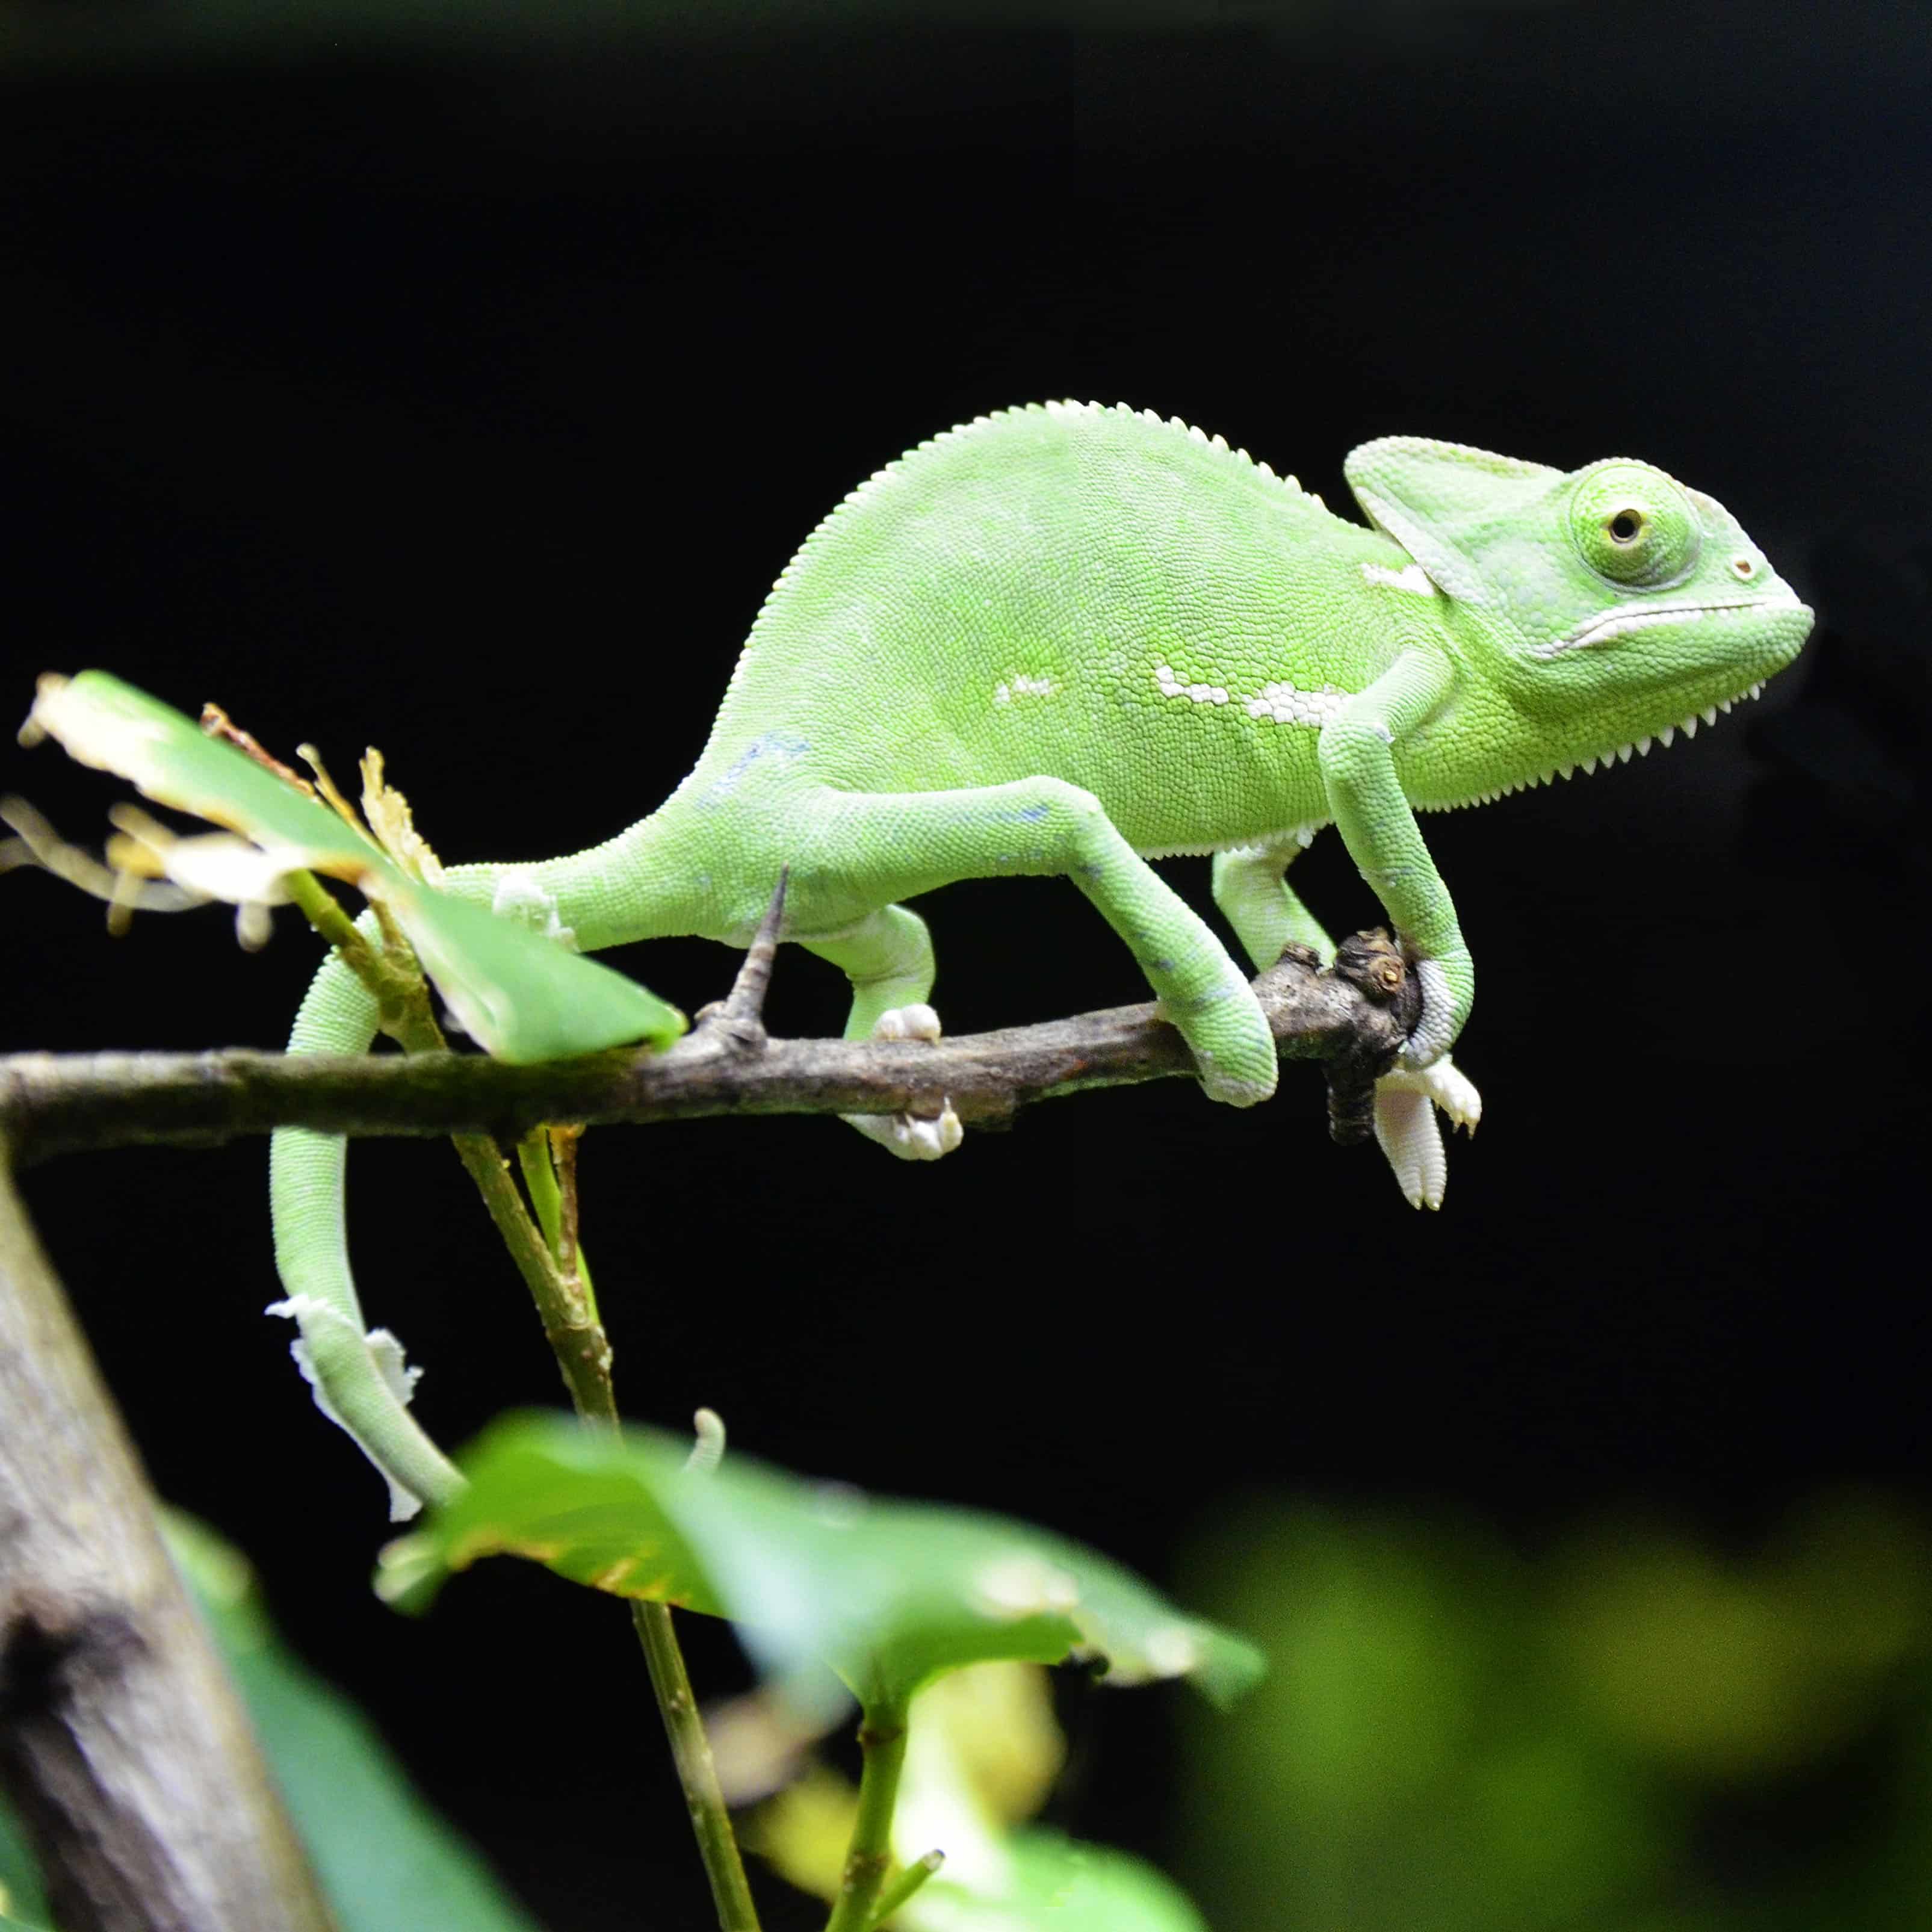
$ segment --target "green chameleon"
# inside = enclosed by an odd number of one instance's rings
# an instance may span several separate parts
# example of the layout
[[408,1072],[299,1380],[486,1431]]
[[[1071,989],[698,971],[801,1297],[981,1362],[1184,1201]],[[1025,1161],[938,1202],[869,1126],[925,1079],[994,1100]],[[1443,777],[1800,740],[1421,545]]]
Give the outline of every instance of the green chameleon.
[[[1472,805],[1691,732],[1792,660],[1813,617],[1723,507],[1643,463],[1610,459],[1569,472],[1440,441],[1384,437],[1354,450],[1345,472],[1370,526],[1354,524],[1225,441],[1143,411],[1066,403],[1001,412],[932,439],[861,484],[817,528],[783,572],[756,620],[698,765],[659,809],[601,847],[541,865],[455,868],[448,890],[542,922],[586,950],[669,934],[748,944],[782,865],[790,868],[784,934],[842,969],[854,992],[846,1037],[938,1040],[928,928],[903,902],[967,877],[1058,874],[1072,880],[1132,952],[1214,1099],[1246,1106],[1274,1093],[1277,1053],[1261,1009],[1228,949],[1149,864],[1162,855],[1214,854],[1214,896],[1256,968],[1272,964],[1288,940],[1333,951],[1283,875],[1318,830],[1330,824],[1419,962],[1422,1018],[1376,1096],[1378,1136],[1411,1202],[1439,1206],[1446,1170],[1434,1109],[1473,1125],[1480,1102],[1448,1055],[1472,1008],[1474,972],[1452,902],[1418,830],[1418,812]],[[272,1190],[278,1256],[291,1309],[356,1310],[343,1229],[341,1140],[290,1129],[274,1136]],[[320,1378],[334,1412],[409,1490],[431,1494],[448,1468],[402,1412],[403,1378],[372,1364],[358,1324],[346,1368]],[[323,964],[294,1026],[292,1051],[364,1051],[376,1030],[370,997],[334,958]],[[938,1120],[855,1118],[854,1125],[905,1158],[938,1158],[961,1139],[950,1108]]]

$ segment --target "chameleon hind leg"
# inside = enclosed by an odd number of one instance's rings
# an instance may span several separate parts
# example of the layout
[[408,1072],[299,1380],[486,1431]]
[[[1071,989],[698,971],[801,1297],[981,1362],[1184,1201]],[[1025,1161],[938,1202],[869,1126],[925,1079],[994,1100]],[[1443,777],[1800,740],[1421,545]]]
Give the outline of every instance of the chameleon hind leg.
[[[1133,850],[1091,794],[1059,778],[1041,776],[982,788],[895,794],[832,794],[823,799],[819,851],[826,862],[849,872],[859,860],[877,891],[898,900],[966,878],[1060,875],[1071,878],[1128,946],[1196,1060],[1202,1083],[1211,1097],[1240,1106],[1264,1100],[1275,1088],[1278,1063],[1271,1032],[1244,975],[1206,925]],[[881,1002],[922,998],[930,980],[905,972],[872,995]]]
[[[1447,1187],[1447,1156],[1435,1115],[1438,1108],[1454,1124],[1472,1132],[1482,1112],[1480,1094],[1446,1054],[1420,1072],[1396,1068],[1377,1084],[1374,1119],[1376,1138],[1406,1197],[1412,1206],[1439,1209]],[[1234,849],[1216,854],[1213,862],[1213,896],[1259,970],[1273,965],[1290,942],[1310,946],[1328,964],[1334,956],[1334,942],[1286,881],[1286,871],[1306,846],[1298,836],[1277,844]]]
[[[902,905],[889,904],[866,916],[852,927],[830,937],[800,939],[806,950],[839,967],[850,982],[854,998],[843,1036],[847,1039],[923,1040],[936,1042],[941,1036],[938,1016],[927,1001],[936,972],[929,932],[923,920]],[[949,1103],[936,1120],[905,1115],[844,1115],[848,1124],[902,1159],[929,1162],[957,1149],[964,1133],[957,1116]]]

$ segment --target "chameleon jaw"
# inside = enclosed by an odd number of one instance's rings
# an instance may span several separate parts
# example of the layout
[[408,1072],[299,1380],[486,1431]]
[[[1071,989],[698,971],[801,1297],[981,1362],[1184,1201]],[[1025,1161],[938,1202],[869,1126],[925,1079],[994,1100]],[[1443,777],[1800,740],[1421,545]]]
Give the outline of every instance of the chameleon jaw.
[[1529,656],[1545,662],[1574,650],[1603,646],[1620,637],[1660,624],[1699,620],[1706,616],[1741,612],[1807,611],[1807,608],[1795,596],[1776,598],[1746,598],[1662,605],[1622,604],[1602,613],[1564,638],[1531,647]]

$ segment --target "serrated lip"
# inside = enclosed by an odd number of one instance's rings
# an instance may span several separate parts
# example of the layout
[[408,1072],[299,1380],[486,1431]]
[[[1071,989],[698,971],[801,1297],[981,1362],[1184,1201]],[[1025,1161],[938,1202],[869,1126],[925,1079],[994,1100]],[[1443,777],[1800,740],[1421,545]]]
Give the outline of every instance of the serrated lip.
[[1667,622],[1738,612],[1812,614],[1794,595],[1778,597],[1736,598],[1656,605],[1630,604],[1616,606],[1600,614],[1568,636],[1549,644],[1534,647],[1530,655],[1544,660],[1574,650],[1599,646],[1632,632]]

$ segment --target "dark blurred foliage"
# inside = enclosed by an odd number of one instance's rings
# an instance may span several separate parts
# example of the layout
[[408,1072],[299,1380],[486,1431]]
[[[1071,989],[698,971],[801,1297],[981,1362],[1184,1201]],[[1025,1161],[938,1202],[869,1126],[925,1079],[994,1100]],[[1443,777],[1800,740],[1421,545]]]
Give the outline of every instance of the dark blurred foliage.
[[1250,1502],[1220,1526],[1206,1552],[1210,1598],[1268,1645],[1276,1668],[1232,1720],[1191,1724],[1187,1868],[1214,1923],[1344,1932],[1792,1932],[1822,1924],[1875,1931],[1925,1922],[1932,1900],[1932,1551],[1923,1520],[1870,1493],[1809,1497],[1755,1548],[1714,1550],[1658,1522],[1630,1519],[1576,1528],[1530,1556],[1463,1522]]
[[[654,805],[687,769],[763,590],[811,525],[906,444],[976,412],[1070,392],[1174,411],[1340,500],[1340,458],[1367,436],[1406,430],[1569,464],[1618,452],[1660,462],[1732,510],[1816,604],[1820,628],[1802,664],[1755,706],[1630,767],[1426,826],[1478,963],[1479,1004],[1460,1061],[1489,1108],[1474,1144],[1458,1143],[1442,1215],[1402,1206],[1373,1154],[1324,1142],[1318,1082],[1292,1072],[1260,1114],[1211,1108],[1180,1085],[1066,1101],[929,1172],[894,1167],[834,1124],[719,1123],[591,1138],[586,1232],[632,1412],[676,1424],[700,1400],[774,1460],[904,1492],[1037,1516],[1162,1579],[1184,1600],[1190,1528],[1256,1485],[1402,1524],[1484,1645],[1505,1607],[1521,1645],[1484,1651],[1483,1682],[1522,1696],[1561,1605],[1538,1551],[1606,1506],[1683,1523],[1686,1548],[1750,1550],[1796,1497],[1846,1481],[1927,1500],[1923,1239],[1932,262],[1924,215],[1932,58],[1912,10],[1852,3],[1817,15],[1745,4],[1181,8],[935,22],[748,8],[703,16],[343,8],[309,15],[125,3],[0,9],[0,580],[4,664],[23,712],[33,673],[99,664],[190,709],[207,698],[286,754],[304,739],[343,773],[372,740],[452,860],[578,846]],[[701,1922],[704,1893],[621,1615],[511,1565],[486,1566],[419,1627],[369,1598],[380,1486],[308,1405],[273,1294],[260,1146],[73,1160],[29,1176],[30,1196],[158,1484],[260,1561],[278,1616],[304,1652],[378,1714],[405,1759],[556,1928]],[[0,880],[0,1046],[273,1045],[315,956],[290,925],[244,958],[218,913],[146,923],[110,946],[95,908],[39,877]],[[371,1318],[393,1326],[428,1370],[419,1401],[451,1442],[510,1404],[560,1392],[494,1238],[443,1150],[358,1150],[354,1239]],[[1142,997],[1132,962],[1076,895],[1052,883],[969,884],[926,902],[955,1031]],[[1708,1771],[1645,1797],[1660,1758],[1523,1734],[1552,1756],[1551,1804],[1578,1835],[1601,1813],[1639,1816],[1648,1864],[1602,1852],[1621,1902],[1638,1876],[1706,1870],[1748,1892],[1776,1882],[1780,1833],[1740,1832],[1718,1867],[1677,1862]],[[1088,1699],[1061,1822],[1162,1854],[1184,1766],[1166,1694]],[[1808,1748],[1792,1810],[1888,1870],[1857,1822],[1871,1772],[1857,1751]],[[115,788],[50,752],[8,757],[0,782],[91,836]],[[696,941],[639,948],[627,968],[688,1009],[721,990],[731,963]],[[830,1030],[842,1011],[836,976],[804,957],[782,961],[774,1022]],[[1639,1624],[1706,1643],[1697,1563],[1662,1572]],[[610,1687],[612,1720],[590,1734],[536,1659],[565,1643]],[[1330,840],[1304,861],[1310,901],[1339,928],[1373,905]],[[1914,1720],[1910,1646],[1859,1682],[1903,1738]],[[1245,1819],[1253,1858],[1291,1855],[1292,1820]],[[1370,1744],[1311,1730],[1358,1793]],[[700,1678],[739,1681],[729,1641],[693,1638]],[[1281,1532],[1319,1583],[1330,1532]]]

